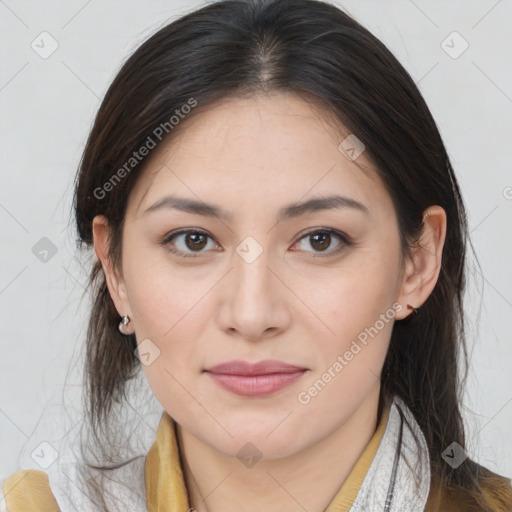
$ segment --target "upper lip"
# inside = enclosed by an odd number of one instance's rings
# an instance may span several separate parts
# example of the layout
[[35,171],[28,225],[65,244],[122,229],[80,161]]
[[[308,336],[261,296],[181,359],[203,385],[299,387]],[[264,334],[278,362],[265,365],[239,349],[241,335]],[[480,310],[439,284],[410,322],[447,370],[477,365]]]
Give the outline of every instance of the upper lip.
[[241,360],[234,360],[221,363],[206,369],[207,372],[219,374],[244,375],[261,375],[279,373],[292,373],[305,370],[305,368],[290,364],[279,360],[268,359],[253,363],[248,362]]

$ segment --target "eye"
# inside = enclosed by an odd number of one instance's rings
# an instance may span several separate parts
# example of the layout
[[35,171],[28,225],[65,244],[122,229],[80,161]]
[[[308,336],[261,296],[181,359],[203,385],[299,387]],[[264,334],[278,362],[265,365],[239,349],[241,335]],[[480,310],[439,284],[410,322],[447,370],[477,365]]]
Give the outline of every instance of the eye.
[[[313,255],[314,257],[319,256],[331,256],[340,252],[347,246],[353,245],[352,244],[349,237],[342,233],[327,227],[326,229],[318,229],[314,231],[311,231],[302,237],[299,242],[304,241],[314,248],[317,253]],[[332,244],[332,238],[338,239],[339,241],[334,250],[326,251]]]
[[[183,257],[199,257],[201,252],[208,247],[208,239],[213,240],[211,236],[199,229],[182,229],[166,236],[159,244],[163,246],[169,251]],[[317,229],[308,233],[301,238],[298,243],[305,241],[311,245],[315,250],[314,257],[321,256],[331,256],[340,252],[346,247],[352,245],[352,243],[347,235],[329,228]],[[326,251],[332,244],[332,238],[338,239],[338,244],[334,250]]]
[[[160,243],[160,245],[165,246],[171,252],[184,257],[198,257],[199,255],[193,254],[194,252],[199,253],[207,246],[207,239],[213,240],[206,232],[196,229],[188,229],[186,230],[181,230],[170,234],[163,239]],[[178,243],[181,243],[181,248],[176,249],[170,246],[172,241],[172,246],[176,245],[175,239]]]

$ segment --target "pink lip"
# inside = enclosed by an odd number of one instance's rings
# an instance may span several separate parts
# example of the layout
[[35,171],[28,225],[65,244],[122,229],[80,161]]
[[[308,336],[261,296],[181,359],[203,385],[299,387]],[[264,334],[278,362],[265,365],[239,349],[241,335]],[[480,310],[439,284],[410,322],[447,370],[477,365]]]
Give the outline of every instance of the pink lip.
[[235,360],[217,365],[205,370],[217,384],[226,389],[237,394],[247,396],[262,396],[271,394],[291,384],[300,378],[307,370],[307,369],[276,360],[265,360],[254,364],[239,360]]
[[279,373],[291,373],[307,369],[306,368],[293,365],[277,360],[267,359],[256,363],[252,363],[241,360],[234,360],[225,362],[206,369],[207,372],[218,374],[242,375],[246,376],[251,375],[261,375]]

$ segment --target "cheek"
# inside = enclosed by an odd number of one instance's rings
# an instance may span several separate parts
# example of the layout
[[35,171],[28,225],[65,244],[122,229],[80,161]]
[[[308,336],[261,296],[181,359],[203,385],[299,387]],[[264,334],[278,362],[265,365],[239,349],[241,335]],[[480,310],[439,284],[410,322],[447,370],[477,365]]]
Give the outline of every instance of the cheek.
[[159,399],[159,394],[164,388],[166,393],[178,392],[181,388],[172,377],[181,382],[196,370],[200,371],[196,345],[193,340],[200,339],[206,319],[212,317],[205,309],[208,304],[206,296],[212,285],[211,279],[194,276],[189,272],[177,272],[167,260],[159,255],[143,254],[141,250],[130,253],[130,258],[123,263],[128,295],[136,332],[137,344],[145,343],[158,355],[150,365],[143,365],[143,369],[150,385]]
[[377,382],[387,351],[395,317],[394,305],[397,295],[398,274],[395,264],[398,260],[398,253],[392,255],[391,250],[381,252],[376,249],[365,251],[361,251],[336,272],[336,278],[322,278],[310,289],[307,300],[307,304],[313,304],[311,322],[322,335],[315,335],[318,358],[315,370],[308,381],[308,385],[314,384],[320,390],[326,381],[329,389],[320,400],[326,403],[335,396],[355,393],[352,399],[356,400],[361,397]]
[[[157,267],[148,266],[132,277],[129,293],[136,329],[137,342],[140,350],[144,342],[157,356],[147,365],[142,364],[142,368],[148,383],[156,399],[173,417],[181,417],[181,411],[197,410],[197,403],[193,397],[197,393],[190,393],[192,380],[199,376],[202,369],[196,340],[200,339],[204,328],[205,319],[212,317],[204,310],[206,303],[203,298],[210,287],[191,284],[190,280],[181,279],[177,276],[169,277],[168,273],[158,271]],[[151,342],[148,346],[148,338]]]
[[386,355],[393,326],[395,311],[392,306],[393,300],[390,294],[377,293],[378,287],[375,280],[363,286],[360,279],[355,278],[330,289],[329,298],[318,291],[318,298],[325,302],[318,304],[322,319],[327,326],[322,331],[327,334],[321,336],[315,335],[317,359],[312,372],[301,388],[301,393],[297,398],[300,403],[308,405],[308,409],[328,410],[333,407],[339,407],[337,414],[349,416],[358,406],[378,383],[380,374]]
[[198,268],[178,269],[172,264],[169,256],[163,248],[138,248],[133,251],[124,263],[125,275],[129,300],[138,334],[158,340],[180,338],[179,334],[186,326],[189,338],[194,338],[190,328],[201,328],[196,318],[192,321],[192,317],[198,317],[205,306],[202,302],[212,285],[212,279]]
[[[377,328],[389,335],[390,319],[394,318],[393,304],[396,300],[398,285],[398,276],[395,268],[385,264],[379,259],[371,257],[364,258],[358,255],[356,264],[349,264],[328,275],[318,275],[313,287],[310,281],[303,281],[303,288],[297,291],[297,295],[306,297],[305,304],[311,305],[310,310],[322,332],[330,339],[330,346],[334,338],[340,348],[363,331],[378,322]],[[385,315],[385,326],[379,321]]]

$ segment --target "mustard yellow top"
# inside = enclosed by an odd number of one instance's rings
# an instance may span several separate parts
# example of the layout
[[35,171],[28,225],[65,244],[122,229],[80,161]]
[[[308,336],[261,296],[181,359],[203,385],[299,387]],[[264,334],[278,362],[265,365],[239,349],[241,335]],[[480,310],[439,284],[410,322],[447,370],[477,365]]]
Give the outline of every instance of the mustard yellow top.
[[[188,497],[180,461],[180,455],[177,442],[175,422],[165,411],[159,423],[156,441],[148,452],[145,462],[145,486],[148,512],[188,512],[189,508]],[[47,473],[39,470],[30,469],[17,471],[3,481],[3,491],[8,512],[61,512],[51,490]],[[377,429],[347,478],[327,508],[325,512],[347,512],[353,504],[382,439],[389,416],[389,406],[384,410]],[[467,489],[452,489],[442,488],[433,481],[425,510],[427,512],[467,512],[471,510],[481,510]],[[512,508],[512,489],[510,480],[481,467],[482,473],[481,490],[495,512],[510,512]],[[5,512],[5,504],[0,500],[0,512]]]
[[[180,460],[180,455],[174,420],[164,411],[158,426],[156,442],[152,446],[147,455],[145,465],[145,480],[147,507],[149,512],[188,512],[190,506]],[[8,512],[24,512],[28,510],[36,512],[58,512],[59,508],[50,488],[48,476],[44,471],[30,469],[15,472],[4,481],[3,488]],[[389,406],[383,412],[377,429],[344,483],[329,505],[325,512],[348,512],[359,490],[374,457],[384,432],[389,415]]]
[[[190,507],[180,460],[174,420],[164,411],[157,433],[157,440],[148,453],[146,461],[146,483],[147,505],[149,512],[163,512],[167,510],[171,512],[187,512]],[[389,415],[389,406],[383,412],[379,425],[368,444],[344,483],[327,508],[325,512],[348,512],[356,497],[377,450],[384,433]]]

